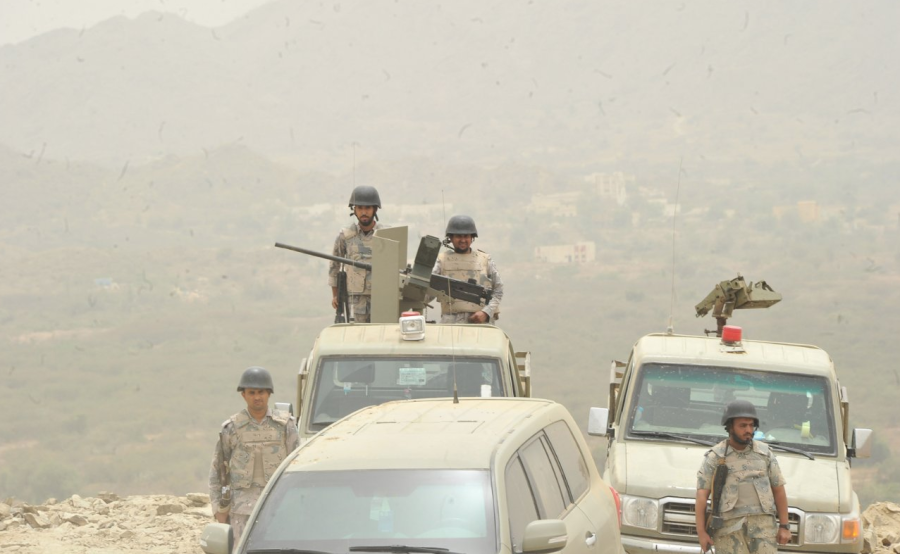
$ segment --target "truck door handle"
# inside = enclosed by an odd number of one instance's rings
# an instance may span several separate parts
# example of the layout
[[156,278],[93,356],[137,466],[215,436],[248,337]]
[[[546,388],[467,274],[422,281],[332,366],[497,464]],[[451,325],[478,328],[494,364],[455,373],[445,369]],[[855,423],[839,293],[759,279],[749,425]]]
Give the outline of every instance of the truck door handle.
[[595,533],[591,533],[589,532],[586,537],[585,542],[588,547],[592,546],[596,543],[597,537]]

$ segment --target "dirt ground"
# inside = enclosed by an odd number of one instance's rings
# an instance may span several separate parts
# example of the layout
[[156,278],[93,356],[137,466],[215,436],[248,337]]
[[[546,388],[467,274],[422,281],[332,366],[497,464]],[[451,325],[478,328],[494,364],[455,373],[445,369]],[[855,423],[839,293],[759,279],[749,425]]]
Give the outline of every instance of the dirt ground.
[[[97,498],[82,498],[76,495],[59,503],[52,499],[41,505],[33,506],[14,501],[0,502],[0,554],[112,554],[140,552],[162,554],[201,554],[199,538],[204,526],[211,521],[208,494],[193,493],[183,497],[161,495],[120,497],[111,493],[100,493]],[[900,505],[888,502],[881,502],[869,506],[863,514],[865,543],[862,553],[885,554],[900,554]]]

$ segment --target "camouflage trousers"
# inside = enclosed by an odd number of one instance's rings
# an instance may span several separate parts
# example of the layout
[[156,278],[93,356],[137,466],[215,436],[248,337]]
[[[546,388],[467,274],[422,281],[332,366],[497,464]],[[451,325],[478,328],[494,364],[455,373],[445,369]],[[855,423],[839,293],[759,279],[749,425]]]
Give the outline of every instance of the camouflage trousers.
[[240,540],[242,534],[247,524],[250,515],[230,514],[230,522],[234,539],[234,547],[236,548]]
[[369,295],[349,295],[348,302],[349,307],[356,323],[370,323],[370,318],[371,306],[370,308],[371,298]]
[[776,538],[777,532],[776,518],[769,514],[743,516],[734,520],[728,520],[723,528],[716,531],[713,537],[716,554],[776,554],[777,550]]

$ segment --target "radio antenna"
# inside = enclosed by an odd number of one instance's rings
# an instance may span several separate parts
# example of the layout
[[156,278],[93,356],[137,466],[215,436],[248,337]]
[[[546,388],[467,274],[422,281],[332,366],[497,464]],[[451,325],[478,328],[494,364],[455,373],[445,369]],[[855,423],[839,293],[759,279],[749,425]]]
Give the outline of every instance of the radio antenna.
[[673,212],[672,241],[672,257],[670,307],[670,314],[666,334],[673,334],[674,330],[673,322],[674,312],[675,290],[676,249],[676,228],[677,216],[679,205],[680,185],[683,163],[683,154],[680,160],[677,182],[675,201]]

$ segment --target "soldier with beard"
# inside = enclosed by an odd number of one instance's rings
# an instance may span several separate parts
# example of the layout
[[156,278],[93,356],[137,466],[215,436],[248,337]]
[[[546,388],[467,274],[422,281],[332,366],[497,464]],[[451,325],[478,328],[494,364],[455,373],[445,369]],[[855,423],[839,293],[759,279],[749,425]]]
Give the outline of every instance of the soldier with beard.
[[442,301],[442,314],[441,323],[492,323],[499,318],[499,307],[503,294],[503,284],[496,267],[489,254],[470,247],[478,235],[474,220],[468,215],[455,215],[449,219],[445,233],[453,247],[453,252],[443,250],[438,257],[432,273],[463,281],[473,279],[478,284],[492,291],[492,299],[486,306],[459,300]]
[[[378,222],[377,210],[381,208],[380,198],[377,190],[370,186],[356,186],[352,192],[349,202],[349,206],[357,220],[348,227],[341,230],[334,243],[333,252],[334,256],[370,263],[372,252],[371,244],[375,230],[386,227]],[[366,323],[370,322],[371,306],[371,274],[367,270],[346,265],[349,304],[355,323]],[[339,301],[338,294],[338,274],[341,264],[332,261],[329,272],[329,285],[332,290],[332,307],[337,310]]]
[[[759,421],[754,404],[744,400],[735,400],[728,404],[721,420],[729,437],[707,452],[698,474],[695,517],[699,542],[704,553],[714,544],[717,554],[776,554],[778,545],[783,545],[790,541],[791,535],[788,518],[788,506],[785,488],[785,481],[776,458],[767,444],[753,440]],[[716,467],[723,458],[727,471],[727,477],[721,490],[718,512],[723,521],[721,527],[712,531],[713,538],[707,532],[705,507],[710,496]]]

